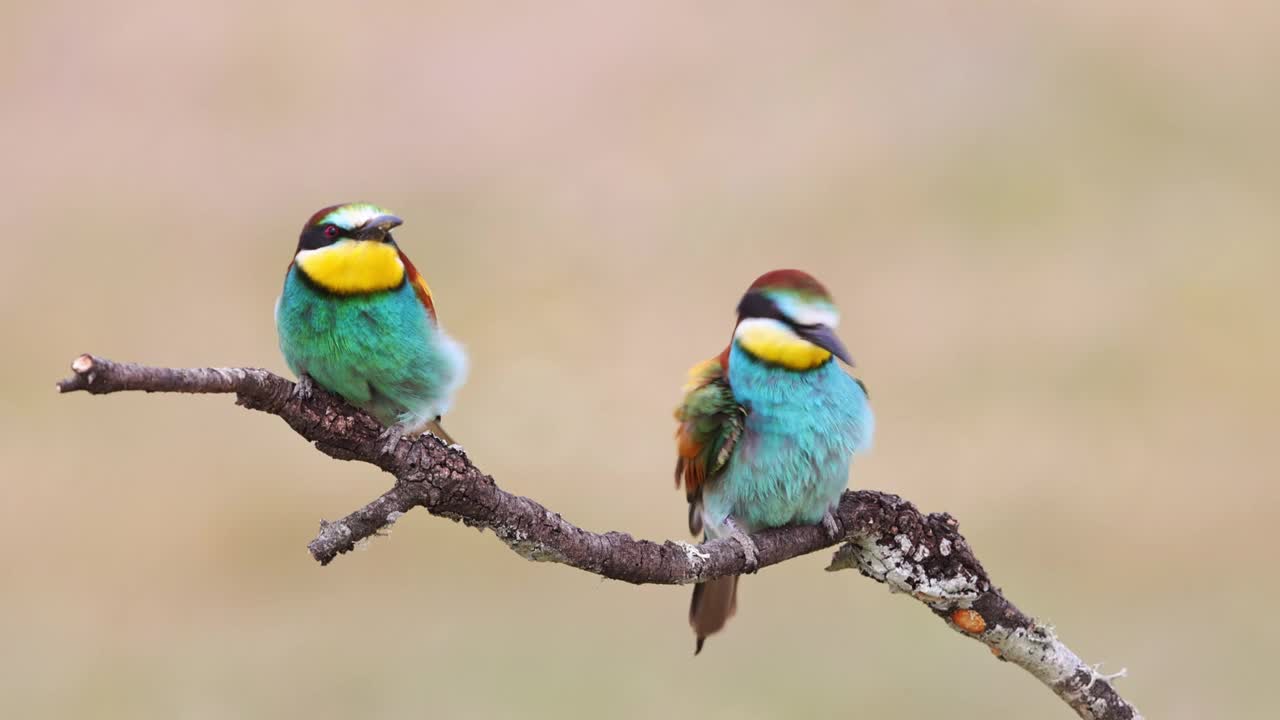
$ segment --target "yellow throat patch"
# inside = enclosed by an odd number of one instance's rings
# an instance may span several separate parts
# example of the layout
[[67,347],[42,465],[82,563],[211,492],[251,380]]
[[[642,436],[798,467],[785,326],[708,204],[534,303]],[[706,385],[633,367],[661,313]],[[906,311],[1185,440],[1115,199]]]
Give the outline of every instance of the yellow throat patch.
[[327,290],[341,294],[355,294],[368,293],[391,289],[399,286],[404,279],[405,269],[395,246],[385,242],[344,240],[322,248],[297,252],[295,261],[308,278]]
[[761,360],[793,370],[808,370],[819,366],[831,359],[832,353],[798,336],[787,327],[776,322],[770,322],[766,324],[753,324],[741,328],[736,335],[736,340],[743,349]]

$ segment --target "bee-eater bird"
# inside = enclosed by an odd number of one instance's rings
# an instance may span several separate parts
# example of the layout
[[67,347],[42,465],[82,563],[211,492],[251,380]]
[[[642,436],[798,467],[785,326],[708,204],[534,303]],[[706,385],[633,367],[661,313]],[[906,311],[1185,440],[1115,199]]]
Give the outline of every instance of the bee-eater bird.
[[403,436],[431,428],[449,442],[438,421],[449,408],[467,373],[467,358],[461,346],[441,328],[429,286],[392,237],[391,230],[403,224],[399,218],[374,204],[356,203],[326,207],[315,213],[304,225],[276,307],[276,321],[280,346],[288,366],[299,377],[299,391],[306,394],[312,381],[366,411],[386,426],[384,452],[391,452]]
[[[689,503],[689,531],[706,539],[733,538],[743,547],[749,570],[757,564],[756,547],[748,535],[764,528],[821,523],[833,537],[839,529],[832,513],[848,483],[852,454],[869,448],[875,424],[864,386],[840,367],[833,357],[853,365],[849,353],[834,332],[840,318],[827,290],[813,277],[799,270],[775,270],[762,275],[750,286],[737,307],[738,320],[729,346],[719,355],[692,368],[682,404],[676,409],[678,458],[675,470],[676,486],[684,485]],[[688,619],[696,637],[695,655],[701,650],[707,636],[720,630],[736,610],[737,575],[701,583],[694,588]]]

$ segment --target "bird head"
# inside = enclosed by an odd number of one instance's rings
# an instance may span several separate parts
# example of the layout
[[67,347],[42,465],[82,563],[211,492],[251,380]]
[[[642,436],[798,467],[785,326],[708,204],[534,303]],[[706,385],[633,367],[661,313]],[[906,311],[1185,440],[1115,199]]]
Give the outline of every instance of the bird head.
[[826,288],[808,273],[791,268],[766,272],[750,286],[738,305],[738,321],[734,335],[735,342],[745,351],[763,361],[795,370],[808,370],[824,364],[834,355],[852,366],[853,361],[844,345],[835,333],[839,320],[839,314]]
[[399,287],[405,276],[405,266],[391,233],[392,229],[402,224],[401,219],[382,208],[368,203],[351,203],[326,207],[312,215],[302,229],[294,261],[306,277],[327,290],[341,294],[369,293]]

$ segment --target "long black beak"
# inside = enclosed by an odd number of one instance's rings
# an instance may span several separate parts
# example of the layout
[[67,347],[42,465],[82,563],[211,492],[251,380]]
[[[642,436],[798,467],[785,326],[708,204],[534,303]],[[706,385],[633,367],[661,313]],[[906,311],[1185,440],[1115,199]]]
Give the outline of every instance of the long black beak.
[[819,325],[803,326],[795,328],[798,335],[817,346],[827,350],[850,366],[854,366],[855,364],[847,349],[831,328]]
[[385,240],[390,230],[402,224],[402,220],[398,217],[391,215],[378,215],[367,222],[356,232],[356,238],[360,240],[379,241]]

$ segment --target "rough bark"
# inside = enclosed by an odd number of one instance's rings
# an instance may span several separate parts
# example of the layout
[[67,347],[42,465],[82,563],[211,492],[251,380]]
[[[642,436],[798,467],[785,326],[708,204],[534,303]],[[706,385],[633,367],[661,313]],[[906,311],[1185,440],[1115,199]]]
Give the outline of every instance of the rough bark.
[[[151,367],[82,355],[72,363],[73,376],[58,383],[60,392],[82,391],[98,394],[127,391],[237,394],[237,404],[278,416],[321,451],[335,458],[372,463],[395,477],[395,486],[373,501],[336,522],[322,521],[319,534],[308,546],[313,557],[323,565],[390,525],[415,506],[474,527],[489,529],[510,548],[529,560],[562,563],[611,579],[638,584],[686,584],[743,572],[747,564],[740,544],[728,539],[696,545],[683,542],[638,540],[619,532],[596,533],[580,528],[531,499],[506,493],[474,466],[460,447],[447,445],[430,435],[400,441],[392,453],[382,453],[379,422],[319,388],[300,393],[292,382],[261,369],[235,368],[176,369]],[[760,568],[840,543],[828,570],[852,569],[923,603],[953,629],[986,644],[997,658],[1023,668],[1047,685],[1083,718],[1091,720],[1130,720],[1142,717],[1114,688],[1113,678],[1088,665],[1057,638],[1053,630],[1020,611],[994,585],[959,530],[957,521],[946,513],[921,514],[914,505],[893,494],[865,491],[845,492],[835,516],[841,531],[833,541],[821,526],[772,529],[754,535]]]

